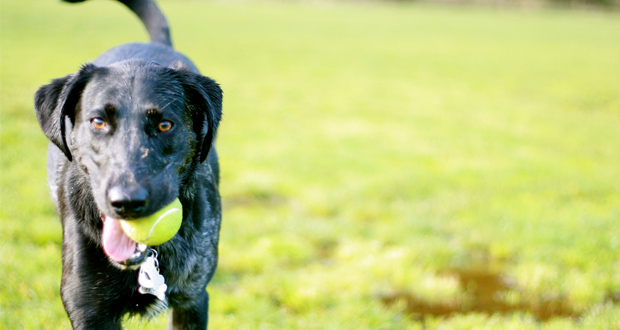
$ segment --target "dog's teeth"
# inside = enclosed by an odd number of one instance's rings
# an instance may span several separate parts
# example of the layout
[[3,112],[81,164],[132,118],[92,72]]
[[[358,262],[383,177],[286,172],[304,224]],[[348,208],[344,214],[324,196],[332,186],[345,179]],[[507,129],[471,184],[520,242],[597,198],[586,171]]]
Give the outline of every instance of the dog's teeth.
[[144,252],[145,252],[148,246],[144,244],[138,244],[138,250],[143,253]]

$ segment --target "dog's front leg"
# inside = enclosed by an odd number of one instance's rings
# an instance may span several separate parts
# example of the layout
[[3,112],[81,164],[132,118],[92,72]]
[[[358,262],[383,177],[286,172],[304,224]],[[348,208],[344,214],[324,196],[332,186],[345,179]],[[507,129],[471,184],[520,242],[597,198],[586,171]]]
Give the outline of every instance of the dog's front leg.
[[71,220],[66,218],[63,227],[64,236],[63,247],[63,270],[61,286],[61,298],[74,330],[95,330],[120,330],[123,306],[117,302],[122,300],[123,292],[121,288],[124,276],[119,277],[120,271],[114,271],[101,251],[92,244],[88,244],[88,240]]
[[190,303],[184,304],[181,306],[174,307],[172,310],[169,326],[169,330],[204,330],[207,328],[208,318],[208,314],[209,296],[205,289],[204,293],[194,299],[190,305]]

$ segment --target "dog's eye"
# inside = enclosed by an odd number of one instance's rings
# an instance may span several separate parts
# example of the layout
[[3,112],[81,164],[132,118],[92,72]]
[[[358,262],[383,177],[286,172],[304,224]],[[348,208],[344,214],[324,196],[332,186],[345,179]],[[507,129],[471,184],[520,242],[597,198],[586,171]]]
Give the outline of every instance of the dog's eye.
[[162,120],[158,125],[158,130],[161,132],[166,132],[171,130],[173,126],[173,124],[172,122],[167,120]]
[[96,117],[97,118],[92,118],[90,122],[91,122],[91,124],[95,129],[100,130],[104,129],[107,125],[107,124],[103,119]]

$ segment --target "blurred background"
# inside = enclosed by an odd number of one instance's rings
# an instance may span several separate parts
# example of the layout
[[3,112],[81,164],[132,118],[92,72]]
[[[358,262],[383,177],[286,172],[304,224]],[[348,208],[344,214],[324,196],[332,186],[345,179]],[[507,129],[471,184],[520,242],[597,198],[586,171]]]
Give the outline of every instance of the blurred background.
[[[175,48],[189,56],[204,74],[218,80],[224,91],[224,116],[217,141],[222,167],[221,192],[224,204],[219,269],[211,284],[210,329],[620,329],[620,147],[620,21],[618,0],[374,1],[244,1],[160,0],[160,6],[169,18]],[[1,0],[0,17],[0,329],[66,329],[70,326],[59,296],[61,269],[61,226],[48,195],[45,168],[47,141],[40,131],[33,110],[33,95],[39,86],[74,71],[106,50],[122,43],[148,40],[141,24],[123,6],[113,1],[94,1],[72,6],[58,1]],[[165,329],[166,314],[148,323],[128,318],[126,329]]]

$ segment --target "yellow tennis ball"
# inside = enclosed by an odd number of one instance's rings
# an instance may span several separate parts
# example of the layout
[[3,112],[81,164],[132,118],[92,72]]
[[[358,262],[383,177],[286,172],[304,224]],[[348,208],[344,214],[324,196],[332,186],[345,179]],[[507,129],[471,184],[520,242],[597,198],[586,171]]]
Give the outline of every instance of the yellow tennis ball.
[[177,198],[174,202],[152,215],[144,218],[129,220],[120,220],[121,225],[124,232],[128,236],[133,240],[138,243],[152,246],[159,245],[169,240],[174,237],[180,228],[183,215],[181,202]]

